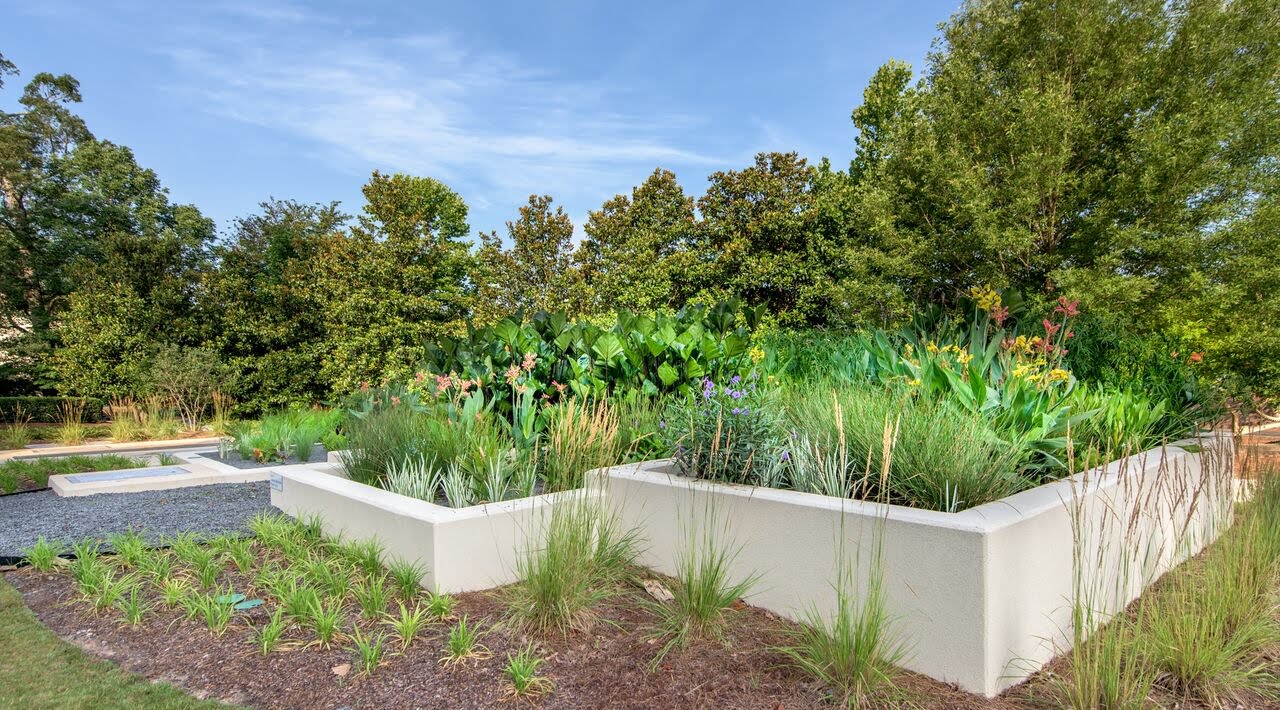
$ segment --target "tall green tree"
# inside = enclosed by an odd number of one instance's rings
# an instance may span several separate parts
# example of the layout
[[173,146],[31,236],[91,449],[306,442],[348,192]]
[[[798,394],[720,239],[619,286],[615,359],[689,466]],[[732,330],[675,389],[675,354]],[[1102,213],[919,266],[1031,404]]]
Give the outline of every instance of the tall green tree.
[[270,200],[261,204],[261,212],[237,219],[230,240],[214,249],[217,268],[207,272],[202,290],[201,313],[209,325],[207,345],[220,353],[231,370],[227,386],[242,412],[263,412],[295,403],[310,403],[326,399],[332,394],[321,373],[326,347],[325,332],[326,300],[318,285],[322,280],[320,255],[328,238],[341,230],[349,218],[338,209],[338,204],[304,204],[293,201]]
[[[0,322],[9,330],[27,334],[47,334],[56,302],[72,291],[73,282],[67,270],[78,257],[92,251],[94,244],[73,227],[76,214],[74,195],[67,194],[67,181],[56,179],[60,161],[66,159],[79,144],[94,140],[83,121],[68,108],[81,100],[78,82],[72,76],[39,73],[24,88],[17,111],[0,111]],[[5,73],[16,74],[16,69],[6,60]]]
[[628,196],[618,195],[604,203],[600,210],[590,212],[584,228],[586,235],[575,255],[589,298],[588,311],[609,312],[620,308],[641,311],[678,307],[688,293],[681,273],[696,226],[693,199],[685,194],[674,173],[658,168]]
[[472,303],[467,280],[470,262],[466,205],[460,196],[436,179],[375,172],[363,189],[366,203],[356,225],[346,234],[336,234],[324,240],[316,266],[320,271],[317,287],[325,300],[325,352],[322,371],[324,379],[337,392],[350,391],[363,383],[407,376],[423,357],[427,340],[460,330]]
[[825,320],[814,288],[825,280],[825,269],[811,249],[815,225],[814,198],[815,169],[795,153],[761,153],[756,156],[754,165],[742,170],[717,172],[709,177],[710,186],[697,203],[701,216],[695,250],[699,257],[688,265],[688,274],[703,287],[699,299],[710,301],[735,296],[752,305],[766,305],[782,325],[795,326]]
[[1280,20],[1272,2],[1247,0],[1226,3],[1146,0],[1063,3],[1050,0],[986,0],[966,3],[944,27],[919,84],[910,88],[901,63],[885,65],[868,86],[867,102],[853,114],[861,134],[852,172],[861,179],[869,221],[890,236],[895,249],[910,241],[920,270],[911,275],[914,297],[946,298],[983,281],[1050,296],[1064,289],[1139,314],[1183,291],[1206,263],[1212,236],[1251,212],[1258,205],[1254,187],[1275,171],[1280,122],[1276,78],[1280,63]]
[[[149,338],[161,341],[184,341],[196,338],[193,310],[198,275],[207,264],[207,246],[214,234],[213,224],[190,205],[173,205],[155,173],[138,165],[130,149],[95,138],[70,107],[81,100],[78,82],[68,75],[37,74],[24,88],[17,111],[0,113],[0,328],[12,335],[6,347],[26,363],[25,388],[57,386],[63,390],[81,391],[80,384],[52,381],[81,368],[67,358],[77,352],[129,352],[130,348],[104,339],[126,336],[118,329],[73,323],[71,319],[104,317],[111,309],[104,306],[103,313],[73,308],[72,294],[83,293],[82,302],[103,299],[104,304],[142,303],[140,309],[131,304],[120,326],[132,329],[126,339]],[[50,357],[61,346],[64,332],[77,348],[62,357]],[[79,383],[96,381],[76,378]]]
[[[1264,372],[1275,349],[1268,336],[1276,313],[1275,290],[1260,285],[1276,277],[1269,268],[1276,246],[1271,238],[1280,155],[1280,14],[1269,0],[1128,0],[1061,3],[1053,0],[982,0],[967,3],[946,23],[918,83],[913,86],[904,64],[892,61],[877,72],[853,118],[859,130],[847,239],[885,255],[881,277],[902,287],[911,299],[947,302],[978,283],[1016,288],[1041,305],[1065,293],[1125,329],[1173,334],[1190,350],[1204,351],[1237,375]],[[1251,388],[1276,392],[1280,387],[1249,374]]]
[[546,195],[531,195],[527,204],[520,208],[517,220],[506,222],[510,248],[505,248],[496,232],[481,235],[481,245],[477,253],[474,279],[477,286],[476,321],[489,322],[519,311],[565,311],[576,313],[582,311],[582,291],[580,275],[573,258],[573,223],[560,206],[552,207],[553,199]]

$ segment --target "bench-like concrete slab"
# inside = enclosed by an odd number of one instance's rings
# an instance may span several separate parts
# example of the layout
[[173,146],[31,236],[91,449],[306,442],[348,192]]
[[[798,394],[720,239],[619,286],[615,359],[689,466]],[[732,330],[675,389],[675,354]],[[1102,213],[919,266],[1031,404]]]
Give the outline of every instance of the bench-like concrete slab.
[[123,493],[181,488],[226,483],[239,483],[268,480],[271,469],[239,469],[184,452],[175,455],[182,464],[170,466],[155,466],[135,469],[56,475],[49,477],[50,488],[59,496],[68,497],[91,495],[101,493]]

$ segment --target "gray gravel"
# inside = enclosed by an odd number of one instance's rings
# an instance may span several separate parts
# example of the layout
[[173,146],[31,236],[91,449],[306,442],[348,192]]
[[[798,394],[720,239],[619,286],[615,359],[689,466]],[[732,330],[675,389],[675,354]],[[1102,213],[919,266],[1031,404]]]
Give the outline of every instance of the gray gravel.
[[111,533],[139,530],[150,540],[157,541],[181,531],[215,534],[244,530],[248,522],[260,511],[271,509],[269,484],[265,482],[223,484],[136,493],[115,493],[62,498],[49,491],[0,496],[0,558],[17,556],[41,536],[70,545],[87,537],[103,538]]

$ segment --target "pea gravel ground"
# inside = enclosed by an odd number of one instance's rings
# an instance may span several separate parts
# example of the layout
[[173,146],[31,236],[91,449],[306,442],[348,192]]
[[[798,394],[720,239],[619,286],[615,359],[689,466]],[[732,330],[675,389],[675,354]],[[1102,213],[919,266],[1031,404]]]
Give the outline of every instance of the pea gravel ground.
[[0,497],[0,561],[19,556],[22,550],[30,547],[40,536],[69,545],[87,537],[103,538],[107,535],[132,529],[141,531],[149,540],[156,541],[183,531],[207,534],[219,534],[247,529],[247,524],[258,512],[271,509],[269,484],[265,482],[223,484],[147,492],[101,494],[79,497],[59,497],[49,490]]

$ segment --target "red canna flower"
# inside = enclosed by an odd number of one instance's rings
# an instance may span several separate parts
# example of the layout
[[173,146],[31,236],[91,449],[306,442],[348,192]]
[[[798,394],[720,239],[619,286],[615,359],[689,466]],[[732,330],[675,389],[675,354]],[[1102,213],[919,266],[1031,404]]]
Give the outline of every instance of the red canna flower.
[[1064,295],[1058,299],[1058,305],[1055,309],[1055,313],[1063,315],[1067,317],[1073,317],[1078,315],[1078,310],[1079,300],[1068,300]]
[[1047,319],[1043,319],[1043,325],[1046,335],[1046,339],[1051,339],[1061,329],[1061,325],[1053,323]]
[[1193,352],[1190,357],[1190,361],[1193,363],[1200,363],[1203,359],[1203,354],[1199,352]]
[[992,309],[990,313],[992,319],[998,327],[1002,327],[1009,314],[1009,308],[1006,306],[999,306]]

